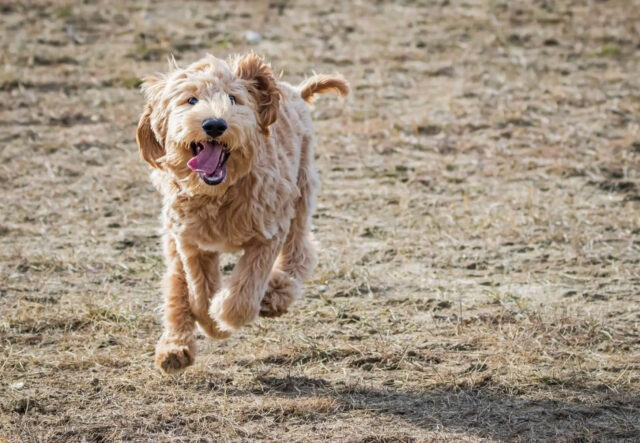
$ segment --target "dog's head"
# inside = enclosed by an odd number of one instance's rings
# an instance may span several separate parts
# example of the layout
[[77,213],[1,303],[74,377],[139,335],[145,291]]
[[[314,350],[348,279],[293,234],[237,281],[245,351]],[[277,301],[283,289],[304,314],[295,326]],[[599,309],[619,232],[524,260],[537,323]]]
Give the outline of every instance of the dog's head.
[[276,121],[281,95],[268,65],[254,53],[225,62],[210,55],[184,69],[176,69],[162,77],[152,77],[145,79],[142,87],[147,103],[137,129],[137,140],[141,157],[152,166],[170,172],[180,187],[192,194],[214,194],[234,183],[249,171],[256,151],[262,141],[269,133],[269,126]]

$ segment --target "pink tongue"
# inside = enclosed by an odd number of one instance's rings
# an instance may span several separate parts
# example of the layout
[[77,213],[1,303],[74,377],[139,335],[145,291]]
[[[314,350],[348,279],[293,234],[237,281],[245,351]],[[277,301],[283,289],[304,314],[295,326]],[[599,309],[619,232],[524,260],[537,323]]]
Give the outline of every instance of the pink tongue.
[[195,172],[203,173],[208,176],[212,175],[216,170],[223,153],[223,148],[221,144],[214,142],[204,142],[202,151],[201,151],[187,163],[188,167]]

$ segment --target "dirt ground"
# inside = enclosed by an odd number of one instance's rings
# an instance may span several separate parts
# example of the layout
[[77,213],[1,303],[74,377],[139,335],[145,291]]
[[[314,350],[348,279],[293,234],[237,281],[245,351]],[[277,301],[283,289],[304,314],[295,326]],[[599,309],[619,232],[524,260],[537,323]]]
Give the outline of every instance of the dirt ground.
[[[75,3],[1,0],[0,13],[0,441],[330,441],[363,442],[430,441],[639,441],[640,433],[640,0],[509,1],[505,0],[228,2],[87,1]],[[222,56],[251,49],[266,56],[285,80],[296,83],[313,72],[345,74],[353,88],[347,100],[326,96],[316,102],[317,162],[324,182],[314,227],[322,246],[319,265],[293,310],[280,319],[260,319],[222,343],[200,338],[197,364],[177,376],[163,376],[153,366],[154,345],[161,331],[159,281],[163,268],[158,234],[160,201],[148,180],[148,168],[138,157],[134,130],[143,105],[138,78],[166,70],[170,52],[184,65],[209,52]],[[246,31],[261,33],[261,41],[248,45]],[[236,257],[228,257],[223,270],[228,274]]]

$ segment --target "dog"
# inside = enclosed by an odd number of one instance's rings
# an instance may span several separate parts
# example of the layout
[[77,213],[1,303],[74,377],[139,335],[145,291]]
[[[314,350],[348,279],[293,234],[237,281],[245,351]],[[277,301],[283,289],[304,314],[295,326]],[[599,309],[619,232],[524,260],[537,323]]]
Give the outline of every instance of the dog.
[[[209,55],[183,69],[174,64],[169,74],[145,78],[141,88],[147,102],[137,128],[136,139],[142,159],[152,166],[151,181],[163,197],[162,230],[166,268],[163,286],[165,300],[164,331],[156,347],[155,364],[165,373],[177,372],[194,363],[196,352],[194,330],[196,323],[210,337],[222,339],[259,316],[272,317],[283,315],[301,294],[301,282],[311,274],[317,261],[310,221],[320,182],[314,166],[314,136],[309,105],[316,94],[334,91],[345,97],[350,89],[341,75],[316,75],[296,86],[277,80],[266,62],[254,53],[223,60]],[[244,251],[224,285],[218,268],[220,253]]]

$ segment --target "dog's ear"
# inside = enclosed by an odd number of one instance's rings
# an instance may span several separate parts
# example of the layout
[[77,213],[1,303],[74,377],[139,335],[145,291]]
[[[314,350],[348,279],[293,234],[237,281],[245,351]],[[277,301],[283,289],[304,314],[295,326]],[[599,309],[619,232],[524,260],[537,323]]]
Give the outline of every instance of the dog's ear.
[[265,135],[269,135],[269,126],[274,123],[277,119],[281,94],[270,68],[257,54],[250,53],[237,61],[236,73],[238,77],[247,81],[247,87],[256,102],[257,106],[258,122],[262,131]]
[[150,119],[152,111],[151,105],[147,104],[138,124],[136,135],[136,139],[141,157],[154,168],[160,168],[156,160],[165,154],[165,150],[158,141],[155,134],[152,129]]
[[147,100],[144,111],[139,121],[137,129],[136,138],[141,158],[155,168],[160,168],[156,160],[166,153],[161,143],[159,142],[151,124],[152,103],[158,103],[158,96],[162,88],[162,81],[154,77],[149,77],[143,80],[142,90]]

